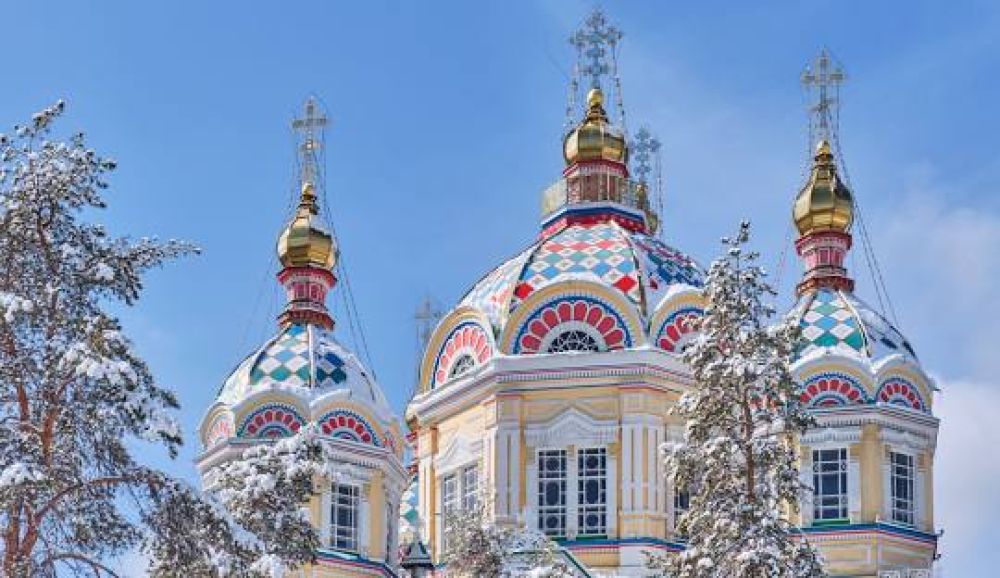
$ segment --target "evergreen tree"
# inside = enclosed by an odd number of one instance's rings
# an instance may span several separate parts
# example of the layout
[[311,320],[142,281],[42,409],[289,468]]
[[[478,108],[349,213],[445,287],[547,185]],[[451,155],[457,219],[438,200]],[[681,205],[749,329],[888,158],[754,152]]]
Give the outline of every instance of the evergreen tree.
[[[159,385],[108,308],[113,303],[133,304],[139,296],[144,272],[196,249],[187,243],[110,237],[103,227],[80,220],[106,206],[101,196],[114,163],[86,147],[82,134],[63,141],[49,139],[51,126],[63,110],[62,102],[35,115],[29,125],[17,127],[13,136],[0,135],[0,465],[0,574],[13,578],[75,574],[115,575],[107,561],[139,547],[152,554],[154,570],[163,576],[263,575],[286,563],[294,565],[311,559],[316,534],[298,509],[311,490],[306,476],[321,465],[313,440],[305,438],[252,452],[223,471],[217,495],[206,497],[184,483],[137,461],[129,448],[129,439],[160,444],[174,457],[182,439],[173,414],[179,405],[173,393]],[[290,469],[288,455],[304,455],[304,464]],[[286,533],[284,542],[275,539],[275,528]]]
[[711,265],[704,290],[707,303],[703,318],[698,322],[699,336],[683,355],[693,374],[695,386],[681,398],[672,412],[686,421],[684,442],[666,446],[668,474],[678,488],[690,488],[690,508],[679,520],[678,532],[686,537],[687,548],[676,556],[650,557],[650,566],[668,576],[683,578],[796,578],[825,576],[818,554],[786,516],[796,508],[801,493],[806,489],[800,481],[794,437],[810,425],[810,419],[799,400],[799,392],[789,369],[799,341],[798,324],[790,317],[770,326],[775,310],[764,301],[775,294],[758,262],[759,254],[745,249],[750,237],[750,224],[742,223],[735,238],[722,239],[726,253]]
[[558,547],[541,532],[514,527],[498,526],[490,519],[487,509],[474,509],[467,511],[450,512],[446,514],[444,527],[445,551],[443,558],[448,576],[475,578],[567,578],[575,576],[558,557]]

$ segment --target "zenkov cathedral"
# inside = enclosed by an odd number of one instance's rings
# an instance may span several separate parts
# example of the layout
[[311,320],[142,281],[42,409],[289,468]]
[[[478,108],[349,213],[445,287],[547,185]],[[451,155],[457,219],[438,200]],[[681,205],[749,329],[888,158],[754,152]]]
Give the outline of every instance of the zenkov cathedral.
[[[694,383],[681,355],[703,310],[703,270],[693,259],[657,238],[658,216],[645,167],[636,169],[637,147],[608,109],[624,114],[614,60],[621,34],[596,11],[572,38],[580,57],[571,92],[582,76],[587,92],[563,141],[564,171],[543,194],[539,235],[528,247],[486,273],[439,322],[425,344],[416,394],[404,411],[409,435],[369,370],[337,340],[325,300],[337,282],[338,245],[320,210],[316,135],[324,123],[311,100],[296,126],[303,134],[300,203],[278,240],[279,281],[288,296],[274,336],[244,358],[224,382],[201,424],[198,467],[209,488],[214,467],[239,455],[247,446],[291,435],[310,422],[320,428],[342,474],[309,504],[324,544],[308,576],[429,576],[441,572],[444,514],[485,505],[494,522],[537,529],[557,541],[566,563],[580,576],[645,576],[644,552],[675,552],[685,547],[674,526],[689,498],[666,478],[658,447],[682,436],[682,424],[668,411]],[[793,315],[800,320],[804,344],[793,370],[817,424],[800,439],[802,482],[816,490],[803,496],[796,520],[806,538],[820,549],[831,576],[928,577],[938,549],[933,507],[933,465],[938,423],[932,412],[934,383],[921,366],[913,347],[879,312],[857,296],[844,260],[852,247],[856,204],[842,174],[826,91],[843,77],[824,53],[806,76],[823,95],[814,110],[818,128],[810,174],[793,202],[796,248],[804,267]]]

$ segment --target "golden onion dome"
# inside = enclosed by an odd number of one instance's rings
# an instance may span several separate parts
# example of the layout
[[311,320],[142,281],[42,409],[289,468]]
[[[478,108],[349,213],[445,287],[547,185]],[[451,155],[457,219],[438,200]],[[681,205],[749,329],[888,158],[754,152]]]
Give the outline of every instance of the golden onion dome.
[[338,248],[334,237],[320,216],[315,192],[312,183],[306,182],[302,187],[300,202],[295,215],[278,238],[277,251],[281,264],[286,267],[319,267],[330,269],[337,263]]
[[853,220],[853,200],[851,192],[838,176],[833,154],[829,142],[823,140],[818,143],[813,165],[808,181],[796,198],[793,209],[793,216],[797,229],[802,236],[812,233],[825,231],[848,232]]
[[585,118],[578,126],[568,133],[564,140],[564,158],[568,166],[580,161],[603,160],[624,163],[628,161],[628,149],[624,135],[611,124],[603,107],[604,96],[600,88],[592,88],[587,95],[588,110]]

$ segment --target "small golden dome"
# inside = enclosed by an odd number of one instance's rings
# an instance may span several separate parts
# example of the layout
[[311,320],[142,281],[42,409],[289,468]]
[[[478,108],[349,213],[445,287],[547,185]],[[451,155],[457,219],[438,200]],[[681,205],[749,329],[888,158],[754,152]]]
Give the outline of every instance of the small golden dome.
[[628,161],[628,150],[624,135],[611,125],[603,107],[604,95],[598,87],[590,90],[587,96],[588,108],[586,117],[577,127],[568,133],[564,140],[564,156],[567,166],[579,161],[602,160],[624,163]]
[[849,230],[853,220],[853,199],[850,191],[838,176],[833,154],[830,145],[825,139],[818,143],[813,165],[808,181],[796,198],[793,209],[793,215],[796,226],[801,236],[816,232],[826,231],[845,232]]
[[294,217],[278,238],[277,251],[281,264],[286,267],[322,267],[331,270],[336,263],[338,255],[338,247],[332,234],[318,214],[317,198],[312,183],[306,182],[302,187],[300,202]]

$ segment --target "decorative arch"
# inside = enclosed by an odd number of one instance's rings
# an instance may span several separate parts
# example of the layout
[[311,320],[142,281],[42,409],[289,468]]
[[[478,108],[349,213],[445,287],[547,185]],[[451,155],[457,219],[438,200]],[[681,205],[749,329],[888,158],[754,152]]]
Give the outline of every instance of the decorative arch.
[[338,408],[328,412],[318,419],[317,423],[323,434],[339,439],[360,443],[368,444],[378,447],[383,447],[383,441],[369,420],[357,412],[344,408]]
[[566,281],[537,291],[520,304],[511,316],[502,339],[503,350],[515,354],[533,354],[546,352],[557,339],[564,338],[570,332],[579,332],[578,338],[586,337],[594,340],[599,351],[622,349],[638,345],[643,336],[639,319],[634,307],[623,298],[600,285],[585,281]]
[[484,364],[492,355],[491,341],[487,332],[482,325],[475,321],[463,321],[453,328],[440,349],[434,365],[433,374],[433,386],[437,387],[447,381],[460,375],[473,368]]
[[675,311],[663,320],[655,334],[654,343],[663,350],[679,354],[683,349],[697,334],[696,326],[698,321],[704,316],[704,310],[697,307],[687,307]]
[[259,406],[249,412],[241,422],[236,435],[245,438],[270,438],[287,437],[296,434],[306,422],[302,417],[297,408],[288,403],[270,402]]
[[827,372],[814,375],[803,384],[800,399],[809,408],[819,408],[856,405],[861,405],[868,402],[868,397],[862,385],[854,378],[844,373],[836,372]]
[[649,320],[648,330],[652,343],[661,349],[669,352],[680,353],[685,345],[697,334],[694,322],[704,316],[705,298],[699,289],[692,287],[685,287],[666,294],[656,306],[654,311]]
[[905,407],[923,412],[929,413],[929,408],[926,403],[924,397],[921,393],[918,386],[901,377],[894,376],[884,381],[879,387],[875,397],[875,402]]
[[235,433],[232,416],[229,412],[220,412],[210,422],[204,432],[203,439],[204,446],[207,448],[212,447],[225,440],[233,437]]
[[456,363],[464,358],[471,357],[474,366],[482,365],[492,358],[495,350],[495,343],[489,320],[482,311],[467,305],[462,305],[452,311],[439,322],[427,344],[421,365],[421,391],[428,391],[450,381]]

